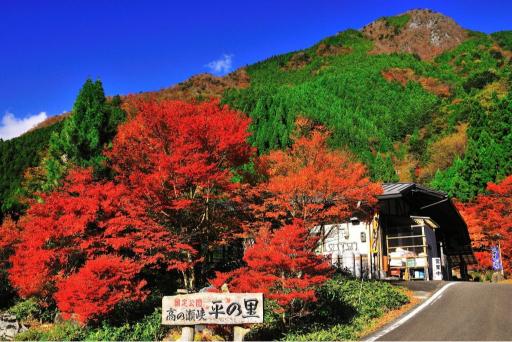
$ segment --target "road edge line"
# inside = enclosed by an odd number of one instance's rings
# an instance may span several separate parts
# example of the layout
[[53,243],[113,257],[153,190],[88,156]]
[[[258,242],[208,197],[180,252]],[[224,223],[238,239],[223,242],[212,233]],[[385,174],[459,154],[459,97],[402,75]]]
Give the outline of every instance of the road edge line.
[[363,340],[367,342],[372,342],[378,339],[394,330],[399,327],[417,314],[429,305],[446,291],[450,287],[456,284],[456,282],[450,282],[437,291],[430,297],[424,302],[401,318],[397,321],[381,331],[372,336],[368,339]]

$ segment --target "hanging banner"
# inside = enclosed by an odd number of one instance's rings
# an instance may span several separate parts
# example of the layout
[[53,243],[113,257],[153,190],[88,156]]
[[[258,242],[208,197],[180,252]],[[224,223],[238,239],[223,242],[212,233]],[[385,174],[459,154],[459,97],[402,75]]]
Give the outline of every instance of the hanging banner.
[[371,248],[371,253],[374,254],[378,253],[378,237],[379,219],[379,215],[380,214],[376,213],[375,214],[372,221],[371,228],[370,238]]
[[501,271],[502,269],[501,259],[500,250],[498,246],[491,246],[491,252],[492,258],[493,270],[497,271]]

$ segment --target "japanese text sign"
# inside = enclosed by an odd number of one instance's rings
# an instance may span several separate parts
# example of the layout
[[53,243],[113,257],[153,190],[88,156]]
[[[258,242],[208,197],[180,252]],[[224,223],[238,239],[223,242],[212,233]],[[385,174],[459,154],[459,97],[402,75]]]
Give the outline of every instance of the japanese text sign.
[[184,325],[207,324],[250,324],[263,322],[263,293],[195,293],[189,294],[163,297],[162,302],[162,324],[167,325]]

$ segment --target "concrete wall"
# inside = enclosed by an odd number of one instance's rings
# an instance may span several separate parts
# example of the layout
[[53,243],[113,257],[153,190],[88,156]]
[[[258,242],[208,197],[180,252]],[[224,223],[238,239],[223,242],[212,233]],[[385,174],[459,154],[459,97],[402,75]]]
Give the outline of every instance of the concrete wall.
[[359,253],[362,257],[363,269],[368,269],[368,256],[370,248],[370,227],[369,223],[361,221],[353,221],[349,222],[326,225],[322,227],[316,227],[312,230],[323,238],[323,244],[322,240],[317,249],[317,253],[325,255],[330,255],[332,259],[332,263],[342,267],[348,265],[343,265],[343,253],[349,251]]

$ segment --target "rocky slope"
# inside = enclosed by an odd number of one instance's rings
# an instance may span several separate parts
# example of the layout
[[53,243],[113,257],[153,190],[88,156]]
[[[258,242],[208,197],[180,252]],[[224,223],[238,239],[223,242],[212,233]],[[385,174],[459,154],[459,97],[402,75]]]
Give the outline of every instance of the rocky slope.
[[465,40],[468,36],[467,32],[452,19],[442,14],[427,10],[412,10],[401,15],[393,17],[384,17],[364,27],[362,32],[375,43],[372,53],[394,53],[392,52],[412,53],[418,55],[421,59],[430,60],[444,52],[455,47]]

